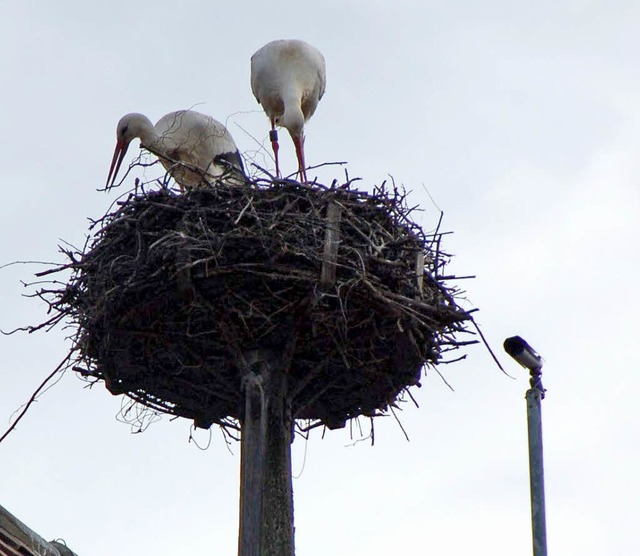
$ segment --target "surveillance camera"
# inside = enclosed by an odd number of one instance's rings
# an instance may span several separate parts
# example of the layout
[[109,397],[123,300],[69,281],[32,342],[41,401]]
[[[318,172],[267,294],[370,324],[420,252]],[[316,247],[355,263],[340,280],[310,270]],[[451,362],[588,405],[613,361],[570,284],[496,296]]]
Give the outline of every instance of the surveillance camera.
[[539,371],[542,367],[542,357],[523,339],[519,336],[513,336],[504,341],[503,346],[506,352],[521,365],[531,371]]

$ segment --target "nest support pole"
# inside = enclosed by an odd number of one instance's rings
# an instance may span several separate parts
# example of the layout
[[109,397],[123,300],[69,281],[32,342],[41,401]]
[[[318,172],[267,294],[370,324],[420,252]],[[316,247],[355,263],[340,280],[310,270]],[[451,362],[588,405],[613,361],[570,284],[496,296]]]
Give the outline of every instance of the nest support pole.
[[244,354],[244,412],[241,428],[241,454],[239,556],[278,556],[294,554],[293,500],[291,468],[291,448],[293,425],[290,404],[287,400],[287,381],[281,358],[274,354],[260,350],[254,350]]

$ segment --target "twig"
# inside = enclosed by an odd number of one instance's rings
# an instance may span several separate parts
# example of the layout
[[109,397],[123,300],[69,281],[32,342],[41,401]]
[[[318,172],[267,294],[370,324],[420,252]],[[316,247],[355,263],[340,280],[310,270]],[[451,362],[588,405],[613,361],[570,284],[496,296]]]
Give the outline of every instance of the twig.
[[35,402],[38,395],[52,378],[68,363],[73,352],[70,352],[61,362],[45,379],[38,387],[25,405],[23,409],[13,423],[0,438],[0,443],[13,431],[29,409],[31,405]]

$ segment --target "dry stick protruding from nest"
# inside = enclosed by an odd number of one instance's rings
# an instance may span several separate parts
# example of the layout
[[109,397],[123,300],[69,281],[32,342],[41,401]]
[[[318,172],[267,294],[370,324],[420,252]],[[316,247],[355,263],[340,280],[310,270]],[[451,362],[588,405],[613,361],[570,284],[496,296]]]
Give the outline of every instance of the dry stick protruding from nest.
[[30,398],[26,403],[17,417],[0,438],[0,444],[11,433],[26,414],[30,407],[36,400],[38,396],[43,390],[48,383],[52,380],[54,376],[67,366],[72,356],[73,352],[70,352],[60,363],[42,382],[36,389]]

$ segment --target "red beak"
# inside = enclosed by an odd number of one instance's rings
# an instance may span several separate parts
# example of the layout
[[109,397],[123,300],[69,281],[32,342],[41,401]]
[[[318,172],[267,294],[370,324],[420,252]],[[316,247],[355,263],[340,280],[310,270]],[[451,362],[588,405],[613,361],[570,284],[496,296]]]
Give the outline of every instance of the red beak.
[[121,143],[119,140],[116,145],[108,177],[106,186],[107,188],[112,187],[114,183],[118,173],[119,169],[128,149],[128,143]]

